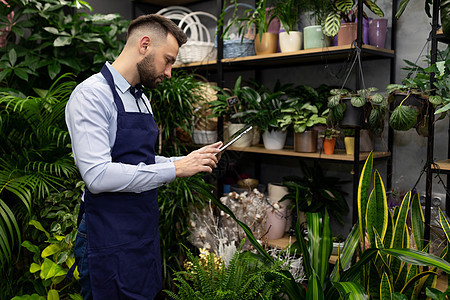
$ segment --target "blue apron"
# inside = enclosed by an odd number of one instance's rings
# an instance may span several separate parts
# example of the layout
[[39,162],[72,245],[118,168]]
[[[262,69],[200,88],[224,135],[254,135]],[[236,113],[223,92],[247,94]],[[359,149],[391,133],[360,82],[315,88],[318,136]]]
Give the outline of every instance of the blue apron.
[[[161,273],[161,263],[158,226],[159,218],[157,195],[157,189],[139,193],[129,193],[123,192],[92,194],[86,189],[84,198],[85,202],[85,215],[87,226],[89,272],[92,289],[93,299],[153,299],[162,288]],[[135,165],[140,163],[155,164],[155,143],[157,139],[158,129],[152,115],[148,113],[132,112],[125,112],[122,101],[116,90],[112,75],[105,65],[101,71],[111,88],[118,111],[116,140],[111,153],[113,162]]]

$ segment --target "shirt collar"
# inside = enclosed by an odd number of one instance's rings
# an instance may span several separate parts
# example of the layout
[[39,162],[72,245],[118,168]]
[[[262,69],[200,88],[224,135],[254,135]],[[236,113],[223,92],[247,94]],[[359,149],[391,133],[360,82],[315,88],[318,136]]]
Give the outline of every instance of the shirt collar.
[[110,71],[112,75],[115,85],[122,93],[123,94],[128,91],[131,86],[131,85],[115,68],[108,62],[106,62],[106,65]]

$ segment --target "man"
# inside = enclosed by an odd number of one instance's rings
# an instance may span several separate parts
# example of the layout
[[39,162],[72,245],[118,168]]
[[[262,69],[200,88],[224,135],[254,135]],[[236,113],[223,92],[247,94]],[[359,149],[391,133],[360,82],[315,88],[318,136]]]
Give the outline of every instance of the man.
[[72,94],[66,108],[66,120],[72,141],[72,149],[76,164],[86,185],[82,203],[75,253],[84,299],[152,299],[161,288],[160,254],[158,228],[158,215],[157,188],[179,177],[191,176],[199,172],[212,172],[219,160],[214,154],[218,153],[221,142],[206,146],[184,157],[170,158],[156,156],[154,150],[158,132],[149,101],[139,88],[140,84],[153,88],[165,78],[170,78],[172,66],[176,59],[179,47],[187,41],[186,35],[171,21],[159,15],[144,15],[132,21],[128,29],[126,45],[117,59],[112,64],[106,63],[100,73],[93,75],[78,86]]

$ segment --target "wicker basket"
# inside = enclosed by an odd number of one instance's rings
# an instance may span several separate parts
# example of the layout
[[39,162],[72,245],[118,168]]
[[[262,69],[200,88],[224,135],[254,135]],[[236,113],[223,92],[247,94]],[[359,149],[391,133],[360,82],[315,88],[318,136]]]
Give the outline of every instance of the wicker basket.
[[251,56],[255,55],[254,40],[251,40],[244,38],[241,43],[241,40],[227,40],[223,41],[223,54],[224,58],[231,58],[240,57]]
[[[226,58],[242,57],[247,56],[251,56],[255,55],[254,42],[254,34],[250,34],[250,38],[245,37],[242,39],[236,34],[230,39],[225,38],[223,42],[223,57]],[[254,7],[248,4],[242,3],[237,3],[238,7],[250,9],[255,9]],[[224,11],[226,13],[236,6],[231,4],[230,6],[226,7]]]
[[[214,42],[211,41],[211,37],[208,28],[203,24],[199,22],[192,22],[188,24],[185,22],[194,16],[202,15],[210,18],[217,22],[217,18],[213,15],[208,13],[199,11],[200,12],[194,12],[187,15],[181,20],[178,25],[189,37],[187,42],[179,50],[177,62],[185,63],[198,62],[208,60],[215,60],[217,57],[217,50],[214,45]],[[193,33],[195,32],[199,34],[196,37]]]
[[[200,22],[200,20],[198,16],[194,14],[186,18],[183,18],[187,15],[191,14],[193,12],[189,8],[181,6],[169,6],[158,11],[156,14],[161,15],[173,21],[177,24],[182,20],[187,25],[196,22]],[[198,40],[198,33],[197,28],[193,27],[190,32],[191,36],[194,40]]]

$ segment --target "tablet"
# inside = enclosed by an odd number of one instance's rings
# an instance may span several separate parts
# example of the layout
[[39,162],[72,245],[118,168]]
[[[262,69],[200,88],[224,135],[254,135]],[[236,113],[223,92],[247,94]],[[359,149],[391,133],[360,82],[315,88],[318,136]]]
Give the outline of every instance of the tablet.
[[[254,126],[248,125],[244,126],[244,127],[233,134],[232,135],[223,146],[219,149],[221,151],[217,153],[220,153],[221,152],[230,146],[239,139],[245,134],[249,132],[253,127]],[[215,153],[216,156],[218,154],[216,153]]]

